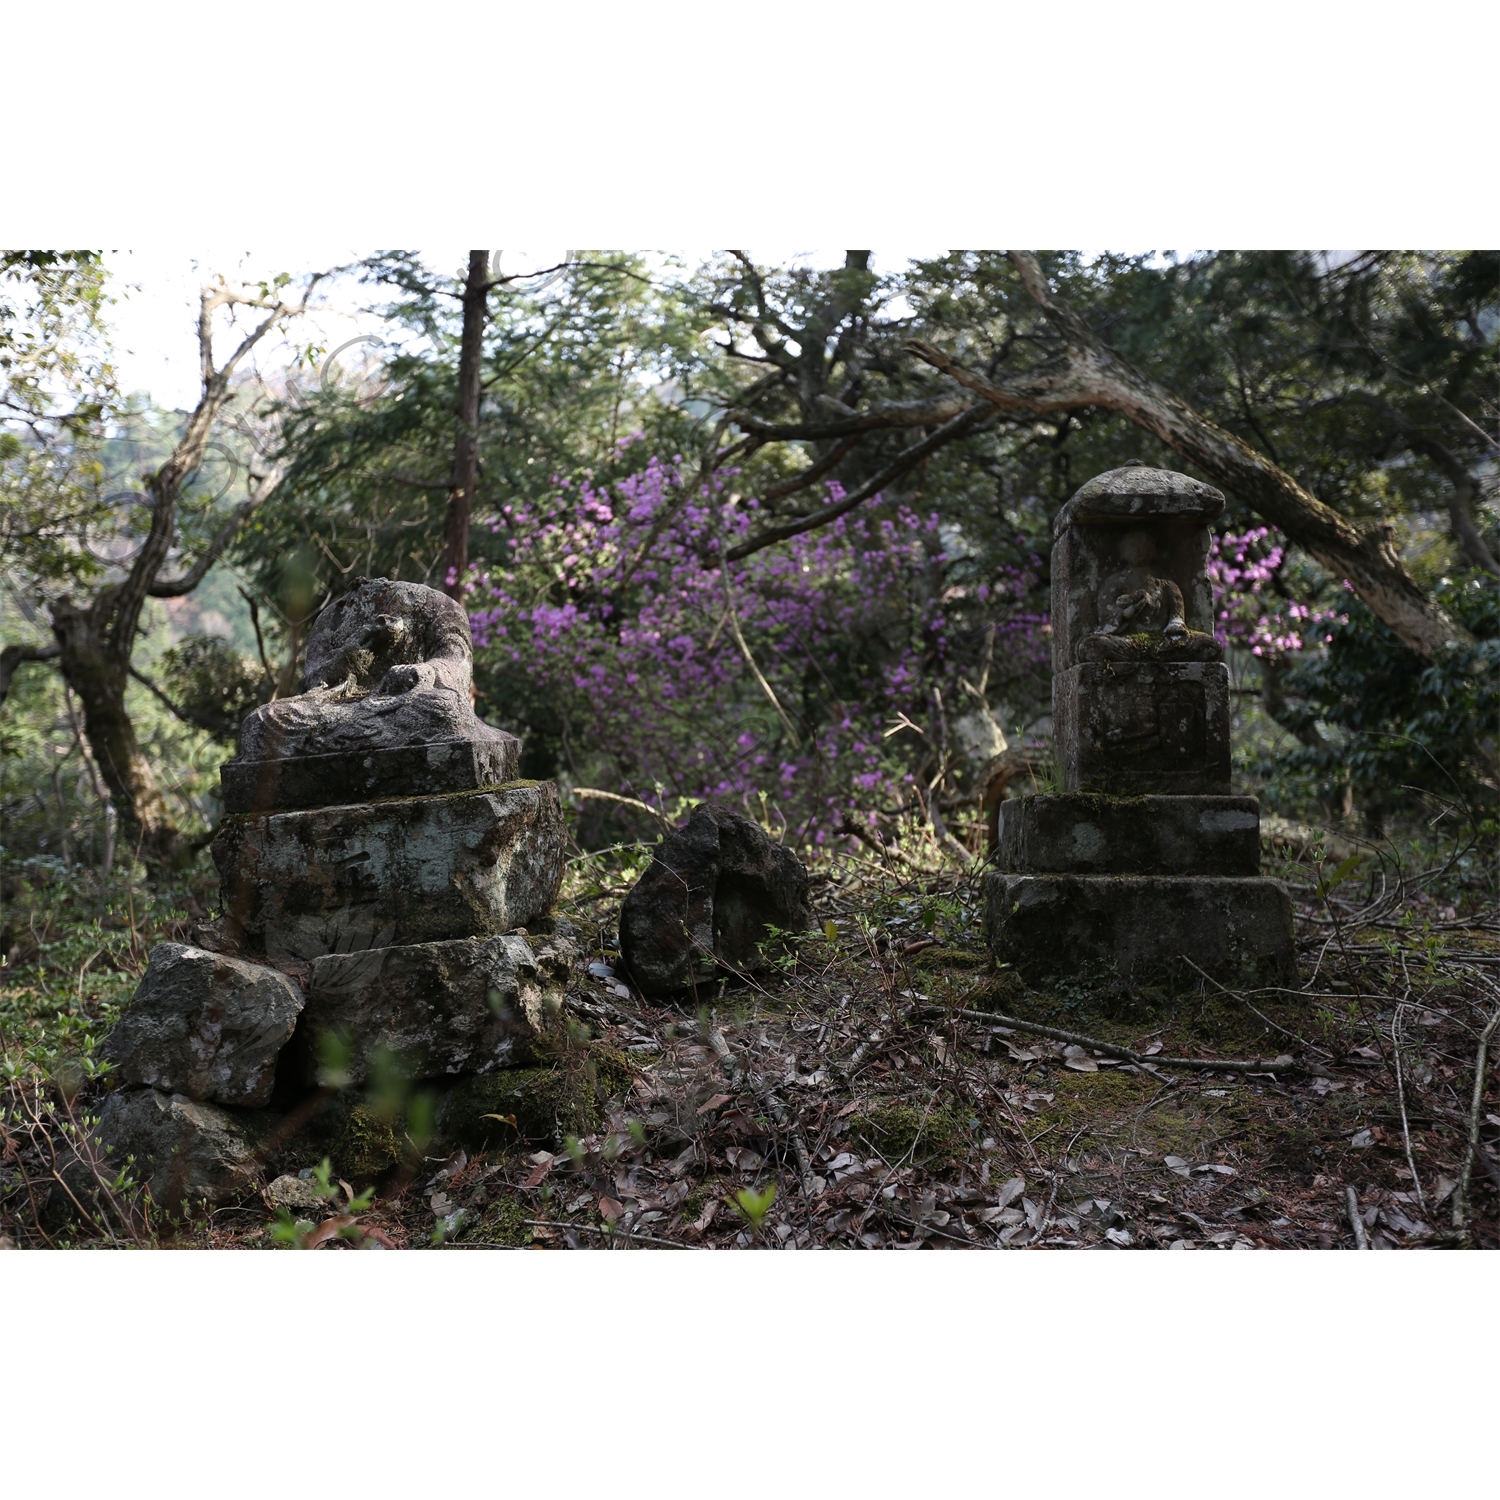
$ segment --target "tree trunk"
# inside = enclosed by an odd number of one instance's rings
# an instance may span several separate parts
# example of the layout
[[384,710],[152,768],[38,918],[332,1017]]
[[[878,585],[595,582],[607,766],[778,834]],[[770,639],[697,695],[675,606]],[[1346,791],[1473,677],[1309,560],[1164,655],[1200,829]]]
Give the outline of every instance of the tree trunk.
[[1495,577],[1500,577],[1500,565],[1490,553],[1474,522],[1472,509],[1480,496],[1479,483],[1459,458],[1440,442],[1421,434],[1413,434],[1408,439],[1410,447],[1426,456],[1443,471],[1450,484],[1448,507],[1452,535],[1471,565]]
[[1054,296],[1034,256],[1023,251],[1010,254],[1031,296],[1067,343],[1065,354],[1023,377],[1002,387],[973,374],[930,345],[915,340],[909,347],[920,357],[1003,409],[1049,414],[1091,405],[1117,411],[1167,444],[1296,542],[1337,578],[1347,579],[1355,592],[1407,645],[1429,660],[1444,646],[1468,636],[1413,580],[1398,559],[1387,524],[1362,529],[1303,489],[1289,474],[1233,434],[1221,428],[1103,344],[1077,316]]
[[458,387],[458,420],[452,476],[445,519],[445,545],[442,569],[444,590],[455,598],[462,599],[464,576],[467,570],[469,527],[478,475],[478,437],[483,339],[488,311],[489,251],[471,249],[463,299],[463,314]]
[[82,704],[84,733],[115,808],[125,844],[155,869],[178,863],[183,851],[182,840],[163,794],[140,747],[125,703],[129,660],[110,650],[93,610],[82,609],[67,601],[53,605],[53,630],[60,649],[59,668]]
[[[307,308],[281,302],[262,287],[258,295],[236,292],[221,280],[201,292],[198,331],[203,393],[171,455],[155,473],[145,477],[150,499],[151,525],[123,580],[101,587],[87,608],[64,597],[49,604],[56,649],[9,647],[0,650],[0,704],[18,662],[56,658],[66,680],[81,700],[84,733],[117,812],[121,832],[154,870],[177,865],[187,852],[163,794],[138,744],[125,699],[141,614],[147,597],[180,597],[196,588],[254,509],[272,493],[285,470],[279,462],[266,474],[250,476],[250,492],[220,527],[194,564],[176,578],[159,577],[172,549],[180,491],[199,467],[217,418],[231,395],[231,378],[238,365],[274,327]],[[266,316],[243,336],[222,367],[213,356],[213,315],[223,307],[256,308]]]

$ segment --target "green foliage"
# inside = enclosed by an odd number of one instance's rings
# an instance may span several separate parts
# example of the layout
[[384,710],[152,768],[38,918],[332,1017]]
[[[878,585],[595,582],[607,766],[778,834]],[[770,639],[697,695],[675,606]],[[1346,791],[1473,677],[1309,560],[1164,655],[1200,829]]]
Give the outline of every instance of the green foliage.
[[162,684],[183,716],[221,741],[233,743],[245,715],[269,697],[271,685],[260,667],[218,635],[190,634],[161,655]]
[[79,1084],[104,1076],[109,1069],[96,1049],[140,980],[152,942],[185,937],[190,907],[201,911],[204,892],[190,883],[146,885],[126,862],[107,877],[88,869],[66,869],[59,859],[44,856],[22,861],[0,856],[0,1066],[9,1078],[28,1073]]
[[1488,823],[1491,839],[1500,802],[1497,734],[1500,730],[1500,596],[1492,581],[1472,575],[1440,585],[1435,594],[1450,615],[1474,634],[1475,645],[1452,645],[1429,664],[1407,648],[1357,600],[1349,604],[1347,622],[1330,626],[1332,640],[1325,651],[1310,653],[1286,674],[1285,690],[1296,697],[1293,722],[1322,733],[1323,743],[1299,747],[1260,767],[1264,774],[1282,780],[1347,778],[1373,826],[1380,827],[1388,814],[1413,802],[1413,792],[1427,793]]
[[777,1195],[777,1189],[775,1183],[771,1183],[759,1191],[750,1187],[741,1188],[733,1197],[725,1200],[732,1207],[736,1209],[755,1231],[759,1230]]

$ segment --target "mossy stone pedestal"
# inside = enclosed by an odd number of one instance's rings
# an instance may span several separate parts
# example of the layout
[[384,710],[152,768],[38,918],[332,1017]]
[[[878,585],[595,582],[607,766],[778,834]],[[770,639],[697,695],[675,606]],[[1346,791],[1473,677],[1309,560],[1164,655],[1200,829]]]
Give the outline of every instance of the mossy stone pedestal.
[[1082,976],[1129,984],[1198,982],[1203,974],[1229,984],[1291,984],[1295,976],[1291,902],[1284,885],[1259,877],[1258,804],[1254,798],[1230,796],[1229,673],[1213,656],[1211,591],[1203,566],[1223,497],[1209,486],[1170,472],[1129,465],[1084,484],[1058,517],[1053,569],[1055,744],[1065,790],[1005,803],[999,820],[998,867],[984,878],[986,940],[997,958],[1029,980]]

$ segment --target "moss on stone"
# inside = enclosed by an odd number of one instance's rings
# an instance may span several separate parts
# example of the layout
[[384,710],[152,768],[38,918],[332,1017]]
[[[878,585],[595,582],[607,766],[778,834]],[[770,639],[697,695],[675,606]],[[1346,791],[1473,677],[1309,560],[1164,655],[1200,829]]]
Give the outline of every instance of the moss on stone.
[[987,953],[941,946],[937,946],[919,951],[909,961],[913,967],[926,971],[959,970],[976,970],[986,968],[992,960]]
[[990,1011],[1008,1010],[1026,995],[1027,986],[1021,976],[1013,970],[1005,969],[985,978],[965,996],[965,1008]]
[[462,1079],[447,1091],[436,1113],[440,1139],[478,1149],[514,1143],[517,1139],[560,1144],[568,1135],[583,1136],[598,1128],[609,1100],[628,1087],[635,1073],[625,1053],[598,1042],[558,1049],[559,1061],[546,1065],[511,1069]]
[[853,1134],[862,1134],[892,1162],[910,1156],[915,1161],[952,1158],[963,1151],[969,1133],[966,1122],[951,1106],[933,1106],[925,1109],[905,1104],[890,1103],[867,1106],[853,1117]]
[[518,1248],[528,1245],[532,1238],[531,1228],[524,1222],[528,1215],[527,1207],[507,1192],[496,1196],[470,1224],[463,1228],[460,1239]]
[[350,1108],[346,1114],[343,1127],[330,1152],[331,1159],[340,1174],[355,1182],[368,1183],[398,1165],[403,1158],[404,1149],[394,1121],[387,1115],[368,1105],[360,1104]]

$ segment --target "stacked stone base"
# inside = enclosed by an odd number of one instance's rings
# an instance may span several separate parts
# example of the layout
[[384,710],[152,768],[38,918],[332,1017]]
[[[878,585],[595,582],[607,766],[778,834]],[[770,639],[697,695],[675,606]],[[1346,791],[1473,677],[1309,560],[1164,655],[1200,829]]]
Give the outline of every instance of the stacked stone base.
[[1259,877],[1258,806],[1254,798],[1211,795],[1122,797],[1078,793],[1034,796],[1005,804],[1001,809],[1000,863],[1007,868],[986,875],[983,888],[985,935],[995,956],[1031,981],[1078,977],[1142,984],[1195,982],[1204,975],[1231,986],[1291,984],[1296,979],[1291,900],[1283,884]]
[[1191,982],[1205,973],[1225,984],[1289,985],[1295,978],[1290,897],[1281,883],[1257,878],[1021,875],[993,872],[986,877],[983,894],[987,940],[996,957],[1029,979],[1052,977],[1115,977],[1130,984]]
[[[535,1061],[560,1013],[563,986],[577,955],[563,923],[544,937],[563,864],[564,827],[552,783],[513,782],[450,793],[226,817],[212,850],[221,876],[222,918],[199,945],[158,944],[136,995],[104,1045],[121,1087],[104,1102],[96,1135],[118,1165],[129,1158],[157,1204],[174,1213],[184,1204],[233,1202],[264,1184],[267,1168],[298,1141],[315,1156],[325,1149],[346,1172],[369,1178],[397,1164],[410,1128],[428,1137],[440,1112],[472,1139],[487,1127],[468,1119],[462,1098],[443,1111],[445,1092]],[[483,760],[444,752],[425,772],[461,780],[483,774]],[[313,787],[318,777],[295,767],[283,773],[283,788]],[[408,1101],[421,1097],[423,1123],[402,1120]]]

